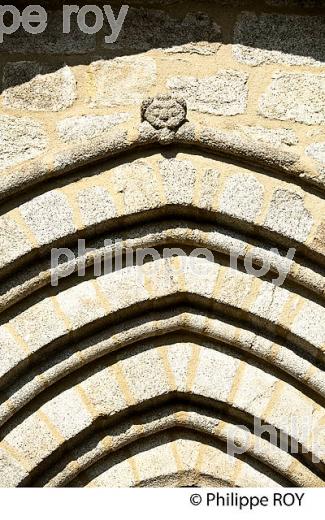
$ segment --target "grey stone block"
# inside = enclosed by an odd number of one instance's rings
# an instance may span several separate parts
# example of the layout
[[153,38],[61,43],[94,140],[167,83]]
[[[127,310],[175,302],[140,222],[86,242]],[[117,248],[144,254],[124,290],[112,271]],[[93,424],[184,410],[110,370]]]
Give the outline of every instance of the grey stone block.
[[28,118],[0,115],[0,169],[9,167],[34,158],[42,154],[46,148],[47,144],[47,138],[42,125],[38,122]]
[[255,66],[265,63],[275,63],[293,65],[325,65],[325,19],[320,16],[305,16],[262,13],[258,15],[254,13],[247,12],[241,14],[235,28],[233,54],[240,62]]
[[259,104],[259,112],[266,117],[273,119],[286,120],[291,120],[307,124],[322,124],[325,120],[325,74],[316,75],[307,73],[288,73],[283,72],[275,74],[272,82],[260,99]]
[[172,77],[167,82],[168,88],[174,93],[184,98],[187,102],[189,109],[216,115],[233,115],[245,113],[246,108],[248,91],[247,86],[248,74],[232,70],[220,70],[216,75],[201,78],[195,77]]
[[153,58],[146,56],[126,56],[113,59],[108,61],[101,60],[93,63],[91,66],[95,79],[96,87],[96,94],[93,103],[96,106],[104,106],[129,105],[135,103],[140,103],[145,97],[149,95],[150,88],[155,85],[156,79],[156,63]]
[[51,65],[43,65],[38,62],[21,62],[9,63],[4,67],[3,80],[3,97],[4,105],[11,108],[32,111],[40,111],[44,112],[53,111],[59,111],[70,107],[76,99],[76,81],[73,72],[69,67],[65,66],[61,68]]
[[103,133],[106,132],[115,126],[126,121],[130,118],[130,114],[126,113],[115,113],[115,114],[99,116],[87,115],[67,118],[62,120],[57,123],[57,130],[62,141],[66,143],[70,143],[73,141],[89,140],[99,136]]
[[[141,52],[153,49],[163,49],[168,52],[193,53],[204,55],[212,55],[217,51],[221,44],[221,30],[218,24],[205,13],[198,12],[194,13],[189,13],[182,17],[174,17],[165,12],[151,9],[149,10],[142,8],[137,9],[130,7],[119,36],[116,42],[112,44],[104,44],[105,48],[121,51],[133,51]],[[111,31],[106,29],[106,34],[110,34]]]

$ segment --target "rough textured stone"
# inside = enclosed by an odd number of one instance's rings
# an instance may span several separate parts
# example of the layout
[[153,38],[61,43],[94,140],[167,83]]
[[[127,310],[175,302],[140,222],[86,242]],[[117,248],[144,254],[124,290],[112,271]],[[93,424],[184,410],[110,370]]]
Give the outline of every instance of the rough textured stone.
[[325,344],[325,322],[323,316],[323,310],[321,306],[316,304],[313,302],[307,302],[299,313],[294,320],[292,327],[293,332],[301,336],[309,342],[324,348]]
[[72,288],[69,294],[69,298],[66,298],[65,292],[60,293],[57,297],[57,300],[61,308],[70,321],[70,325],[73,330],[75,330],[90,322],[100,318],[105,315],[105,307],[98,297],[98,293],[94,285],[83,282]]
[[283,145],[290,146],[298,144],[298,138],[294,131],[288,128],[269,128],[258,126],[241,126],[237,129],[246,136],[257,142],[261,143],[270,144],[275,147],[280,147]]
[[189,109],[217,115],[232,115],[244,113],[246,108],[247,96],[247,85],[248,75],[244,73],[233,70],[222,70],[212,76],[202,78],[188,77],[172,77],[167,81],[167,85],[172,92],[185,98],[188,104]]
[[249,411],[253,416],[260,417],[263,411],[270,400],[273,392],[276,381],[275,377],[255,367],[246,364],[243,375],[239,383],[239,386],[235,398],[236,405],[241,409]]
[[[23,421],[14,429],[8,434],[7,439],[10,445],[20,453],[32,464],[40,463],[49,453],[58,447],[60,443],[50,430],[47,424],[42,419],[39,415],[34,414],[28,417]],[[38,438],[38,443],[34,442],[36,438]]]
[[22,205],[20,209],[21,213],[40,243],[49,243],[61,237],[62,233],[67,234],[73,233],[75,229],[72,212],[67,199],[63,193],[57,191],[53,191],[44,194]]
[[158,182],[155,176],[154,176],[152,167],[141,160],[139,160],[132,163],[123,165],[117,168],[114,172],[114,183],[118,192],[122,195],[125,207],[127,213],[132,213],[140,210],[140,208],[145,210],[153,208],[160,205]]
[[24,351],[20,345],[16,342],[14,338],[10,332],[3,328],[0,331],[0,357],[1,361],[0,370],[0,378],[20,361],[24,358]]
[[76,80],[70,68],[66,66],[57,70],[57,67],[40,64],[36,62],[18,62],[14,63],[8,63],[4,68],[3,81],[4,91],[3,95],[4,105],[11,108],[20,109],[31,111],[59,111],[70,107],[76,99]]
[[166,129],[175,130],[186,121],[187,107],[185,100],[168,95],[161,95],[154,98],[147,98],[142,104],[141,111],[143,120],[148,122],[156,129]]
[[86,188],[80,191],[77,197],[81,215],[84,225],[91,225],[95,223],[97,224],[110,218],[116,216],[116,208],[108,191],[103,187],[94,187]]
[[312,226],[313,220],[309,211],[305,209],[303,198],[298,194],[290,191],[279,189],[273,195],[268,214],[265,221],[265,225],[271,229],[281,234],[301,242],[305,241]]
[[[64,34],[62,30],[62,21],[63,17],[62,8],[62,4],[59,11],[51,11],[48,7],[47,11],[48,15],[48,21],[47,28],[43,33],[36,35],[29,34],[21,28],[13,34],[9,36],[4,36],[4,41],[0,46],[0,54],[7,52],[11,54],[17,53],[44,54],[83,54],[94,50],[96,45],[96,35],[86,34],[80,30],[76,22],[76,17],[72,15],[71,22],[71,30],[69,34]],[[89,15],[87,22],[90,26],[93,16]],[[53,8],[53,2],[49,7]],[[23,7],[27,7],[25,2]]]
[[92,115],[68,118],[62,120],[57,123],[57,129],[60,137],[63,142],[68,143],[72,141],[78,141],[91,139],[99,136],[117,125],[127,121],[130,117],[130,114],[126,113],[118,113],[104,116],[92,116]]
[[319,16],[304,16],[271,14],[263,13],[258,15],[246,12],[241,15],[235,27],[234,40],[235,45],[233,49],[234,56],[241,62],[256,66],[265,63],[274,63],[294,65],[325,65],[325,19]]
[[47,139],[42,126],[39,122],[26,118],[0,115],[0,169],[5,168],[36,157],[43,153],[47,145]]
[[146,51],[152,49],[161,48],[168,52],[193,53],[201,55],[212,55],[217,51],[221,44],[221,28],[205,13],[187,13],[184,18],[174,17],[163,11],[149,10],[141,8],[137,9],[130,7],[120,34],[116,42],[112,44],[105,44],[106,48],[122,51]]
[[110,366],[104,371],[106,372],[100,371],[88,378],[87,378],[81,383],[81,387],[88,397],[90,401],[97,411],[98,414],[111,414],[115,411],[118,411],[126,407],[127,403],[122,391],[115,377],[114,371]]
[[259,104],[260,113],[265,116],[273,119],[286,120],[291,120],[307,124],[322,124],[325,120],[325,74],[316,75],[307,73],[296,74],[290,73],[277,73],[273,78],[272,82],[261,98]]
[[31,245],[28,239],[23,231],[16,222],[12,219],[11,219],[6,215],[0,218],[0,267],[2,267],[7,263],[11,261],[18,256],[22,255],[31,249]]
[[[122,34],[114,46],[103,46],[104,30],[97,37],[97,47],[81,58],[71,55],[93,45],[95,37],[70,34],[71,57],[48,56],[62,47],[62,34],[57,34],[38,60],[58,67],[43,69],[33,61],[49,35],[30,38],[10,50],[23,52],[0,59],[0,76],[5,68],[6,86],[1,100],[2,112],[11,116],[25,115],[27,109],[4,105],[6,95],[29,90],[33,106],[54,94],[47,82],[31,91],[29,86],[61,71],[63,61],[72,66],[78,83],[78,100],[63,113],[54,114],[51,103],[33,117],[49,131],[49,152],[0,174],[0,196],[10,196],[1,206],[0,227],[0,411],[0,486],[214,486],[324,486],[316,467],[274,446],[266,436],[262,442],[240,427],[252,414],[289,433],[291,417],[308,415],[305,431],[291,432],[304,443],[325,414],[320,405],[325,393],[325,377],[319,366],[325,346],[322,263],[325,246],[324,206],[320,192],[325,178],[323,125],[307,127],[301,123],[307,117],[319,123],[324,115],[323,86],[314,87],[325,72],[315,62],[323,61],[324,42],[314,47],[324,30],[310,31],[319,24],[320,7],[303,17],[302,1],[296,11],[285,1],[280,9],[264,9],[277,15],[261,14],[266,1],[215,0],[206,6],[208,15],[185,14],[188,7],[174,0],[165,0],[157,13],[158,1],[149,0],[144,8],[129,11]],[[284,77],[280,95],[271,99],[277,111],[294,122],[263,119],[257,112],[258,97],[269,85],[275,72]],[[39,139],[28,124],[22,132],[12,131],[0,147],[0,162],[16,157],[16,142],[23,154]],[[143,268],[141,255],[135,257],[136,267],[119,266],[121,248],[149,248]],[[64,259],[51,271],[51,241],[76,253],[76,261]],[[165,90],[169,78],[188,81],[176,103]],[[107,262],[101,274],[91,263],[112,249],[119,255],[113,269]],[[248,447],[244,457],[230,457],[223,450],[230,438]],[[236,47],[237,67],[230,45],[235,22],[245,47]],[[255,268],[271,264],[272,271],[260,279],[249,270],[252,256]],[[68,270],[81,264],[86,257],[88,264],[85,278]],[[67,275],[55,289],[50,286],[52,271]],[[281,269],[286,277],[282,288],[271,283]],[[88,253],[78,252],[77,238],[85,238]],[[238,269],[228,267],[230,253],[238,255]],[[33,38],[36,53],[25,55],[23,49]],[[257,10],[258,17],[243,12],[244,3]],[[290,246],[299,249],[292,260],[286,257]],[[168,249],[181,257],[162,260]],[[186,103],[200,107],[186,114]],[[59,4],[58,0],[46,1],[47,8]],[[220,46],[219,18],[224,28]],[[32,138],[21,144],[21,133]],[[324,447],[323,431],[316,440]],[[12,65],[16,58],[30,63]],[[111,248],[104,239],[118,242]]]
[[52,424],[54,424],[66,439],[73,437],[90,425],[92,421],[91,416],[85,407],[80,395],[74,390],[67,390],[46,403],[42,408],[42,410],[50,420]]
[[249,221],[254,221],[258,214],[262,206],[264,190],[262,185],[257,180],[254,176],[239,173],[232,175],[227,181],[220,202],[220,210],[229,215]]
[[[198,393],[199,395],[208,396],[220,401],[226,401],[231,388],[236,371],[240,362],[238,359],[232,358],[221,352],[215,351],[212,349],[204,348],[200,353],[198,367],[192,389],[192,392]],[[222,374],[222,379],[219,375]]]
[[175,159],[167,159],[160,162],[159,166],[164,185],[164,187],[167,198],[169,204],[190,204],[192,200],[195,181],[197,172],[190,161],[182,161]]
[[100,61],[93,63],[91,67],[94,74],[96,85],[96,95],[93,101],[95,105],[102,106],[111,106],[138,103],[142,101],[144,97],[148,96],[150,88],[155,85],[156,79],[156,64],[154,59],[146,56],[127,56],[113,59],[109,61]]
[[31,352],[36,351],[47,343],[53,341],[62,335],[67,333],[67,327],[63,320],[56,314],[54,306],[50,299],[46,299],[39,304],[29,308],[11,321],[13,325],[30,348]]
[[312,9],[316,7],[319,8],[324,8],[325,6],[325,1],[323,0],[265,0],[266,4],[275,7],[284,7],[297,8],[297,7],[305,9]]
[[316,161],[325,166],[325,142],[321,142],[319,143],[314,143],[310,145],[306,148],[306,154],[311,157]]

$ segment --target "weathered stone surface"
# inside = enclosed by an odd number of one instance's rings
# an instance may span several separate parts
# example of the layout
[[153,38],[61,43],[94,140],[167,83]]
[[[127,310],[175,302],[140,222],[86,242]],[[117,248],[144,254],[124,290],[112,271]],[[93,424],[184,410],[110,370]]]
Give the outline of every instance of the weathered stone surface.
[[[325,377],[318,365],[325,347],[324,284],[321,268],[325,245],[324,205],[319,193],[325,178],[323,125],[307,127],[300,124],[307,113],[320,122],[322,98],[306,79],[324,76],[312,47],[318,36],[305,30],[315,18],[286,17],[293,25],[287,28],[284,16],[242,14],[244,3],[261,11],[266,1],[214,0],[205,7],[211,17],[224,22],[223,46],[219,51],[218,29],[208,15],[185,14],[189,4],[165,0],[160,14],[148,11],[147,4],[159,6],[158,0],[148,0],[145,9],[131,10],[121,39],[79,59],[74,56],[46,58],[55,50],[44,51],[38,61],[75,64],[79,98],[65,113],[53,114],[51,103],[33,117],[48,131],[49,151],[0,174],[0,197],[10,196],[1,207],[0,226],[0,310],[3,324],[0,329],[0,425],[3,436],[0,449],[0,486],[136,486],[157,484],[253,487],[278,485],[323,486],[318,470],[271,444],[267,437],[261,442],[226,418],[225,410],[234,418],[258,416],[286,432],[293,416],[314,415],[306,422],[308,438],[323,411],[319,405],[325,394]],[[47,83],[30,92],[31,103],[19,92],[22,108],[4,104],[4,98],[58,70],[39,68],[38,63],[11,66],[4,55],[0,67],[8,82],[0,105],[9,116],[24,113],[46,96],[52,102],[53,89]],[[299,123],[264,119],[257,112],[257,94],[270,85],[275,69],[287,79],[290,70],[306,80],[294,89],[286,79],[271,103],[283,110],[283,99],[292,103]],[[235,19],[249,20],[250,35],[242,25],[244,42],[236,67],[229,43]],[[13,130],[0,151],[0,162],[10,158],[22,136],[39,135],[26,125],[21,133]],[[160,97],[170,77],[190,81],[181,93],[185,104]],[[233,433],[239,446],[247,445],[247,457],[228,457],[221,448]],[[69,247],[76,256],[75,261],[68,255],[51,269],[52,246]],[[121,248],[128,248],[124,265],[131,264],[129,253],[144,247],[147,261],[141,268],[142,255],[135,255],[136,267],[119,266]],[[255,268],[271,264],[271,271],[261,279],[249,269],[252,256]],[[292,37],[299,22],[307,35],[295,44]],[[117,252],[118,262],[104,265],[104,252]],[[51,287],[51,273],[67,274],[55,289]],[[37,55],[11,54],[10,60],[37,60]],[[199,104],[201,112],[186,114],[185,103]],[[282,288],[271,284],[281,270],[286,277]],[[87,274],[70,272],[87,259]],[[229,267],[228,258],[239,254],[238,270]],[[78,32],[81,47],[95,38]],[[77,247],[77,238],[86,238],[87,254]],[[178,258],[160,260],[170,246]],[[299,249],[292,260],[286,257],[290,245]],[[71,34],[71,52],[82,52]],[[287,0],[277,12],[293,12]],[[300,442],[308,439],[302,433],[289,430]],[[59,50],[62,34],[50,43]],[[279,20],[278,27],[266,27],[270,20]],[[43,46],[45,35],[31,39]],[[99,46],[104,40],[102,31],[96,38]],[[261,59],[261,68],[248,66]],[[46,0],[49,8],[59,0]],[[311,51],[300,55],[301,47]]]
[[294,131],[288,128],[268,128],[260,126],[241,126],[237,129],[246,136],[257,142],[268,144],[277,147],[284,145],[290,146],[298,144],[298,138]]
[[[216,53],[221,44],[221,28],[205,13],[188,13],[182,18],[174,17],[165,12],[156,10],[148,10],[143,8],[137,9],[130,7],[119,36],[116,42],[112,44],[105,44],[105,48],[121,51],[143,52],[152,49],[163,49],[168,52],[175,53],[194,53],[204,55],[210,55]],[[112,32],[106,30],[106,35]]]
[[21,213],[40,243],[48,243],[61,237],[62,231],[66,234],[74,233],[75,229],[72,212],[68,201],[64,194],[58,191],[52,191],[39,196],[27,202],[20,207]]
[[167,159],[160,162],[159,166],[164,185],[164,189],[167,199],[170,204],[190,204],[193,198],[193,191],[197,172],[190,161],[180,161],[176,159]]
[[96,106],[111,106],[136,103],[140,103],[149,93],[150,88],[155,85],[156,79],[156,64],[154,59],[146,56],[118,57],[107,62],[103,60],[93,63],[91,67],[94,74],[96,86],[96,95],[93,101]]
[[117,125],[127,121],[130,117],[130,114],[126,113],[116,113],[111,115],[99,116],[94,116],[90,115],[86,116],[74,117],[64,119],[58,122],[57,129],[60,137],[63,142],[68,143],[72,141],[78,141],[91,139],[100,135]]
[[113,174],[114,184],[117,190],[121,194],[125,207],[125,212],[128,214],[144,209],[145,210],[151,209],[157,207],[161,204],[159,196],[159,190],[157,178],[153,173],[153,168],[141,159],[130,164],[124,164],[114,170]]
[[325,166],[325,142],[319,142],[321,143],[316,143],[309,145],[306,149],[306,154],[311,157],[316,161],[321,164]]
[[43,345],[48,342],[50,343],[59,337],[68,332],[66,324],[61,317],[56,312],[52,301],[49,298],[44,300],[40,303],[28,308],[13,320],[16,329],[28,346],[30,352],[37,351]]
[[158,95],[158,96],[144,100],[141,107],[141,112],[143,121],[147,121],[156,129],[166,129],[175,130],[186,121],[187,107],[185,100],[168,95]]
[[0,330],[0,356],[1,361],[0,372],[0,377],[7,372],[21,360],[22,360],[24,356],[24,352],[21,346],[16,342],[14,338],[11,333],[4,328]]
[[302,309],[296,317],[292,325],[292,329],[294,333],[298,334],[302,337],[320,347],[324,347],[325,329],[325,322],[322,317],[322,313],[323,311],[321,306],[316,304],[313,302],[306,302]]
[[15,117],[4,115],[0,115],[0,169],[5,168],[36,157],[43,153],[47,145],[47,139],[45,133],[41,124],[28,118]]
[[281,234],[302,242],[306,239],[313,223],[312,217],[309,211],[305,209],[302,196],[296,193],[286,190],[278,189],[273,195],[268,214],[264,224],[271,229]]
[[246,108],[247,96],[248,91],[247,86],[248,75],[234,70],[221,70],[213,76],[201,78],[191,77],[172,77],[167,81],[167,85],[172,92],[185,98],[188,104],[189,109],[217,115],[232,115],[244,113]]
[[259,109],[261,114],[269,118],[283,120],[291,120],[307,124],[322,124],[325,120],[325,74],[317,75],[306,73],[302,74],[278,73],[274,75],[272,82],[266,91],[262,96],[259,103]]
[[[16,53],[45,54],[82,54],[93,51],[96,45],[96,35],[86,34],[80,30],[77,24],[75,15],[71,17],[71,31],[67,34],[63,34],[63,21],[62,4],[59,11],[51,11],[49,8],[54,6],[51,4],[47,10],[48,16],[48,24],[46,29],[43,33],[35,35],[29,34],[21,28],[12,35],[4,36],[4,41],[0,46],[0,54],[6,52],[13,54]],[[90,25],[93,18],[91,14],[86,22]]]
[[306,16],[271,14],[263,13],[258,15],[247,12],[241,14],[235,28],[233,54],[240,62],[255,66],[264,63],[276,63],[294,65],[325,65],[325,19],[319,16]]
[[266,4],[275,7],[290,7],[292,8],[297,7],[307,9],[311,9],[317,7],[317,8],[321,8],[325,7],[325,0],[265,0]]
[[4,67],[3,80],[3,84],[4,90],[3,95],[4,105],[11,108],[20,109],[31,111],[59,111],[71,106],[76,98],[76,81],[71,69],[65,66],[57,70],[57,66],[45,65],[35,62],[17,62],[15,63],[9,63]]
[[15,258],[20,255],[25,253],[31,249],[31,245],[28,240],[23,231],[15,221],[11,219],[6,215],[3,215],[0,220],[0,267],[4,267],[2,266],[11,261]]
[[78,203],[82,219],[84,224],[87,225],[97,224],[110,218],[116,217],[116,209],[113,201],[107,190],[103,187],[97,186],[93,186],[80,191],[78,194]]
[[227,180],[224,191],[222,194],[220,204],[220,210],[226,214],[249,221],[254,221],[258,214],[262,206],[263,200],[264,188],[253,175],[251,176],[240,173],[233,175]]

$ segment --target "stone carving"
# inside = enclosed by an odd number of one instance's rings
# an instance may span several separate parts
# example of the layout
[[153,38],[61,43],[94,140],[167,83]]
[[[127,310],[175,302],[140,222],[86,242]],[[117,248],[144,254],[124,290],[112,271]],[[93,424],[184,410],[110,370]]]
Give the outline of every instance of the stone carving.
[[186,122],[187,108],[186,101],[182,98],[166,94],[162,94],[153,98],[149,98],[143,101],[141,109],[142,122],[148,122],[155,130],[159,131],[159,138],[161,142],[169,142],[173,140],[174,135],[178,128]]

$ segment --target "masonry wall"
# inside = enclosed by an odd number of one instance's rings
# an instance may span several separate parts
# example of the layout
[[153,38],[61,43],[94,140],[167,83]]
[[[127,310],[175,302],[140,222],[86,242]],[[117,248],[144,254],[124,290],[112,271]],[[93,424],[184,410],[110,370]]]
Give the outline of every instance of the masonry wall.
[[[49,15],[49,28],[43,35],[29,36],[21,31],[5,39],[0,48],[0,193],[1,201],[0,234],[1,323],[0,332],[0,481],[2,486],[147,486],[151,485],[278,486],[322,486],[324,482],[324,273],[325,233],[323,196],[325,176],[325,3],[266,0],[262,2],[132,2],[117,43],[104,44],[107,27],[96,35],[83,35],[74,23],[71,35],[62,35],[60,3]],[[94,274],[94,262],[102,266],[109,239],[116,245],[117,238],[124,248],[150,247],[161,253],[164,247],[177,247],[183,250],[175,259],[148,259],[144,266],[127,267],[124,256],[119,272]],[[257,439],[254,431],[254,417],[299,443],[298,454]],[[51,265],[51,249],[68,246],[76,256],[58,266]],[[227,444],[234,438],[248,449],[235,457],[227,452]],[[188,253],[198,247],[210,249],[210,258],[193,258]],[[87,267],[81,279],[75,272],[85,256]],[[81,237],[94,252],[77,251]],[[271,282],[283,271],[286,275],[281,287]],[[256,274],[266,260],[270,269],[261,276]],[[238,271],[228,260],[233,253],[238,259]],[[247,254],[257,272],[247,271]],[[293,259],[286,256],[290,247],[296,249]],[[171,94],[176,101],[167,100],[160,94]],[[63,278],[53,287],[53,275]],[[245,436],[237,425],[247,426]]]

